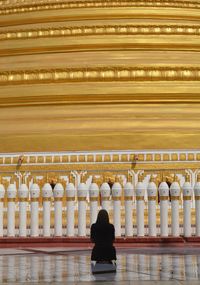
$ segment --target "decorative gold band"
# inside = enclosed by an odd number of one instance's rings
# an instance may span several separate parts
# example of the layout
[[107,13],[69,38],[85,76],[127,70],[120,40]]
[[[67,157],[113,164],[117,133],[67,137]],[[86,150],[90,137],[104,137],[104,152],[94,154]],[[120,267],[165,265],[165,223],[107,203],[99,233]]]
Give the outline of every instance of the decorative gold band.
[[113,201],[121,201],[121,197],[114,197],[113,195],[112,199],[113,197]]
[[19,200],[18,198],[19,202],[28,202],[28,198],[19,198]]
[[86,201],[86,197],[78,197],[78,201]]
[[110,199],[110,197],[102,197],[101,200],[104,201],[109,201]]
[[191,196],[183,196],[183,200],[191,200]]
[[195,196],[195,200],[200,200],[200,196]]
[[170,198],[168,196],[160,196],[160,201],[166,201]]
[[42,201],[45,202],[50,202],[51,201],[51,197],[43,197]]
[[90,201],[92,202],[93,201],[98,201],[98,197],[90,197]]
[[140,201],[144,200],[144,196],[136,196],[136,200],[139,201]]
[[156,201],[156,196],[149,196],[148,199],[148,201]]
[[7,202],[15,202],[16,200],[16,198],[9,198],[8,197]]
[[55,197],[54,200],[54,202],[61,201],[63,201],[63,198],[61,197]]
[[133,199],[133,197],[131,196],[125,196],[124,199],[126,201],[132,201]]
[[171,200],[173,201],[174,200],[180,200],[180,196],[171,196]]
[[39,198],[34,197],[29,200],[32,202],[39,202]]
[[66,197],[66,201],[75,201],[75,197]]
[[0,198],[0,202],[4,202],[4,198]]

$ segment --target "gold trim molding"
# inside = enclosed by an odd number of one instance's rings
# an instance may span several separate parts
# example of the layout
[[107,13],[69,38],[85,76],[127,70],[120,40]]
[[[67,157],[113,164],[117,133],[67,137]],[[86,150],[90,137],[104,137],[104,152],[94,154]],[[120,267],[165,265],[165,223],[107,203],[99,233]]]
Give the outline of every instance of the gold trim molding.
[[51,3],[47,3],[47,1],[43,1],[32,3],[28,3],[24,4],[24,2],[18,0],[14,6],[12,1],[8,2],[7,8],[3,1],[0,2],[0,6],[4,6],[0,10],[0,15],[16,14],[21,13],[34,12],[49,10],[67,9],[88,8],[110,8],[115,7],[119,8],[128,7],[144,7],[167,8],[177,8],[196,9],[200,8],[200,1],[185,1],[175,0],[177,1],[171,0],[164,1],[154,0],[123,0],[125,1],[117,0],[113,1],[107,0],[103,0],[72,1],[68,2],[62,1],[57,2],[53,1]]
[[81,68],[46,69],[36,70],[28,70],[10,71],[0,72],[0,85],[23,84],[36,84],[52,82],[91,82],[98,81],[102,82],[107,81],[164,81],[200,81],[200,67],[184,66],[176,66],[172,67],[168,66],[146,66],[124,67],[114,66],[112,67]]
[[40,29],[16,30],[12,30],[8,31],[0,32],[0,40],[14,40],[38,38],[42,38],[63,37],[92,36],[101,35],[191,35],[193,36],[200,35],[200,25],[97,25],[95,26],[87,26],[67,27],[63,27]]

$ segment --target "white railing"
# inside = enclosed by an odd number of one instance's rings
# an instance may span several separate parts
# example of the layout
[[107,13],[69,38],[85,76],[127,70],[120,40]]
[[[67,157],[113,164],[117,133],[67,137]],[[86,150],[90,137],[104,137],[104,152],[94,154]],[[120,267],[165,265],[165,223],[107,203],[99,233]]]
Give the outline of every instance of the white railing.
[[[71,237],[78,236],[87,236],[89,233],[90,226],[96,219],[98,211],[102,208],[107,210],[115,227],[115,234],[119,237],[123,235],[130,237],[135,235],[140,236],[148,235],[149,236],[178,236],[182,235],[186,237],[193,235],[200,236],[200,178],[198,175],[197,180],[193,188],[190,182],[186,180],[182,186],[182,197],[180,187],[178,182],[174,181],[169,188],[167,182],[161,182],[157,190],[156,184],[151,180],[145,187],[144,182],[139,181],[134,189],[132,182],[126,182],[123,188],[119,182],[115,182],[111,189],[108,183],[104,182],[100,187],[95,183],[91,183],[88,189],[85,183],[79,183],[77,190],[72,183],[68,183],[65,192],[61,183],[57,183],[53,191],[50,184],[46,183],[43,187],[41,192],[39,186],[35,183],[32,184],[29,190],[25,183],[22,183],[17,191],[15,183],[10,183],[6,192],[6,198],[4,186],[0,184],[0,236],[30,236],[34,237],[41,236],[67,236]],[[194,198],[196,203],[191,203]],[[145,191],[147,194],[145,199]]]

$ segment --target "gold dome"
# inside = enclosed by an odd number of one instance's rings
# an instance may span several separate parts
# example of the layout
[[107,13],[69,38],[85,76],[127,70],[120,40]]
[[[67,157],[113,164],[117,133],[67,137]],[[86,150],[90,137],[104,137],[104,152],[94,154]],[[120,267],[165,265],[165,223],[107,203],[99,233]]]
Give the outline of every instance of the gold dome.
[[198,148],[200,141],[199,129],[200,52],[200,1],[170,0],[162,1],[158,0],[79,0],[75,1],[65,0],[0,0],[0,122],[1,152],[30,151],[92,150],[105,149],[125,149]]

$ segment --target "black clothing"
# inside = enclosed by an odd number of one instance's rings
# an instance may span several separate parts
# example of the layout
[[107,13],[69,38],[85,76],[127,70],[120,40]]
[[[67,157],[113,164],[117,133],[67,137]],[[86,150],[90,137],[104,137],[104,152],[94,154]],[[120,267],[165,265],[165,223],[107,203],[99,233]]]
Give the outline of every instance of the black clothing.
[[116,260],[116,252],[115,248],[113,244],[115,237],[115,230],[113,225],[108,223],[109,224],[101,223],[96,223],[91,225],[91,241],[96,244],[95,245],[92,251],[91,260],[96,261],[107,261]]

